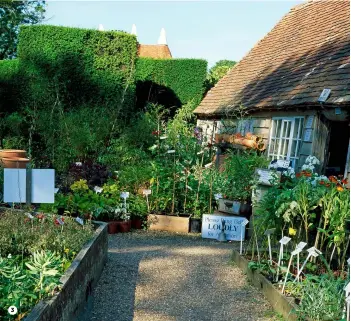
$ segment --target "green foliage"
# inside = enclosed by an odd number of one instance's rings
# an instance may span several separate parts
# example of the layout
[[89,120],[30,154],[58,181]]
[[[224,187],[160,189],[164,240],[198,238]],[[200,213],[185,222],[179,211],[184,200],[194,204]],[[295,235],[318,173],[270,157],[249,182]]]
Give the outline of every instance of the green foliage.
[[16,55],[16,51],[18,39],[18,34],[20,25],[27,24],[27,25],[39,23],[44,19],[45,7],[45,1],[28,1],[2,0],[0,4],[0,60],[12,58]]
[[228,72],[236,63],[235,61],[227,60],[220,60],[210,69],[207,75],[206,80],[206,89],[208,90],[215,86],[219,80],[225,76]]
[[[103,32],[96,30],[41,25],[39,26],[23,26],[19,36],[18,55],[23,69],[30,78],[30,97],[39,104],[50,105],[58,101],[65,106],[78,106],[85,103],[108,104],[111,108],[120,109],[123,102],[130,102],[134,97],[134,72],[137,49],[137,44],[135,36],[122,32],[113,31]],[[45,95],[41,90],[46,89]]]
[[196,106],[201,101],[204,90],[204,82],[206,75],[207,62],[205,60],[195,59],[162,59],[138,58],[136,65],[136,80],[141,82],[150,81],[154,83],[171,89],[178,98],[182,104],[185,104],[191,100],[194,100]]
[[345,280],[328,276],[327,275],[315,276],[308,275],[302,283],[288,283],[287,288],[292,295],[301,300],[297,310],[298,316],[304,320],[307,318],[311,318],[314,320],[341,320],[345,303],[344,291],[343,289],[346,284]]
[[230,152],[224,163],[224,169],[218,177],[220,183],[216,184],[218,187],[215,192],[222,194],[225,199],[247,202],[251,199],[252,191],[252,187],[254,184],[254,173],[257,168],[263,168],[268,165],[268,161],[265,156],[259,155],[255,152]]

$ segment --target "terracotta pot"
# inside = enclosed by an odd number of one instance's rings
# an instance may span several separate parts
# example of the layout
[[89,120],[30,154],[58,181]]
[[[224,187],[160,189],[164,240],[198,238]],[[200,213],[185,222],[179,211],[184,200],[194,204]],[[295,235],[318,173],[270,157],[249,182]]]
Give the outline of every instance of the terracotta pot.
[[254,142],[258,142],[262,140],[262,138],[249,132],[247,134],[246,132],[245,138],[251,140],[256,141]]
[[131,228],[136,229],[142,229],[142,223],[143,223],[142,219],[138,218],[134,218],[132,219],[131,220]]
[[118,222],[116,221],[112,221],[108,223],[108,234],[116,234],[117,232],[117,226]]
[[26,152],[25,150],[7,149],[2,149],[4,150],[0,150],[0,158],[26,158]]
[[27,164],[29,163],[29,159],[25,158],[1,158],[1,165],[5,168],[14,168],[25,169]]
[[117,232],[124,233],[129,232],[131,228],[131,222],[130,220],[128,221],[118,221],[117,224]]

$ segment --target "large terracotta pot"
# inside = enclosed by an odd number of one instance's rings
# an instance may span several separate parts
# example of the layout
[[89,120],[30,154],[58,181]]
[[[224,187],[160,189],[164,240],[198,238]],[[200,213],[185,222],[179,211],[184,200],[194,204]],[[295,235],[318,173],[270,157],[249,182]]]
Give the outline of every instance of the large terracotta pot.
[[117,232],[121,233],[125,233],[130,231],[131,227],[131,222],[130,220],[128,221],[118,221],[117,224]]
[[108,234],[116,234],[117,232],[117,223],[119,222],[115,221],[110,221],[108,224]]
[[14,158],[1,158],[1,165],[5,168],[14,168],[25,169],[27,164],[29,163],[29,159],[25,158],[18,158],[12,157]]
[[0,151],[0,158],[26,158],[26,152],[25,150],[7,149],[3,149],[1,150]]

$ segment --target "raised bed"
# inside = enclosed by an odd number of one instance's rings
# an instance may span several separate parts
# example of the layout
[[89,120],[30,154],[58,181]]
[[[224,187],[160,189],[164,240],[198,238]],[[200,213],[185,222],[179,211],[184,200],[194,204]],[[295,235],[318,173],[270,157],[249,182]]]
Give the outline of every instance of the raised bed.
[[150,230],[167,231],[171,232],[188,233],[189,231],[189,217],[180,217],[176,216],[162,215],[150,214],[148,217],[148,222],[149,228]]
[[93,222],[98,226],[93,237],[80,251],[64,275],[61,277],[62,287],[61,291],[49,299],[44,301],[39,302],[25,319],[25,321],[78,321],[89,320],[90,313],[92,308],[92,293],[100,277],[107,259],[108,241],[107,224],[103,222]]
[[293,302],[293,298],[289,298],[284,295],[273,286],[271,282],[264,277],[259,271],[255,270],[256,271],[251,270],[248,266],[248,261],[236,251],[234,250],[232,254],[232,259],[238,267],[240,267],[254,286],[261,290],[266,298],[270,303],[276,312],[282,314],[285,320],[292,321],[296,321],[298,320],[297,316],[294,312],[298,306]]

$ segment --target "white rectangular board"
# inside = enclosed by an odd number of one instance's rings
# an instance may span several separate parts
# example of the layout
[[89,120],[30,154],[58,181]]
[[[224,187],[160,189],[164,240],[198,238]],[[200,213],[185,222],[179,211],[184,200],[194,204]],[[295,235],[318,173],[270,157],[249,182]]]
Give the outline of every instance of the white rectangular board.
[[241,231],[242,229],[242,240],[246,239],[245,238],[245,226],[240,225],[247,218],[243,217],[233,216],[234,217],[228,216],[214,215],[208,214],[204,214],[202,218],[202,238],[206,238],[217,239],[220,232],[222,228],[222,219],[226,220],[225,221],[225,231],[224,231],[227,240],[240,241]]
[[[32,169],[31,203],[54,203],[55,189],[55,169]],[[4,169],[4,202],[9,203],[26,203],[26,169]]]

